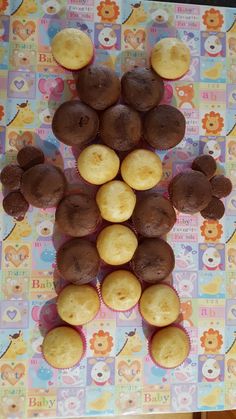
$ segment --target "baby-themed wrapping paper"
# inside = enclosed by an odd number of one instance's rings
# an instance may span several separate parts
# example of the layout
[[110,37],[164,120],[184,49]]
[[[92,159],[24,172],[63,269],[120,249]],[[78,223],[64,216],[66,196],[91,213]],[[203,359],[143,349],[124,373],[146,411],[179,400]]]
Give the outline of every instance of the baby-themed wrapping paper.
[[[171,281],[181,297],[181,316],[179,320],[188,332],[191,340],[191,351],[184,364],[174,370],[164,370],[155,366],[148,355],[147,341],[152,331],[142,321],[137,308],[124,313],[114,313],[103,306],[96,319],[83,328],[87,341],[86,356],[77,367],[67,370],[53,370],[41,357],[42,336],[50,327],[60,324],[55,305],[56,290],[63,285],[63,280],[58,276],[55,265],[55,250],[63,239],[54,227],[54,210],[39,210],[31,207],[23,222],[17,222],[1,212],[0,351],[0,417],[5,419],[43,417],[72,417],[112,414],[234,409],[236,405],[236,164],[236,9],[129,0],[0,0],[0,132],[1,166],[14,161],[17,152],[23,145],[34,144],[42,148],[47,157],[47,161],[64,169],[72,188],[78,190],[91,189],[82,183],[76,172],[75,161],[71,148],[60,144],[52,134],[51,123],[54,111],[61,102],[77,97],[72,73],[57,66],[50,53],[50,43],[55,34],[64,27],[76,27],[86,32],[95,44],[95,61],[112,67],[120,74],[136,66],[148,66],[150,49],[162,37],[176,36],[183,40],[190,49],[192,58],[189,72],[180,80],[165,83],[164,103],[173,104],[184,113],[187,123],[186,136],[179,146],[167,152],[159,153],[163,161],[164,175],[157,189],[165,193],[169,181],[173,175],[190,166],[192,160],[200,153],[209,154],[217,160],[218,170],[231,178],[234,189],[231,195],[225,199],[226,215],[219,221],[204,220],[201,216],[178,215],[178,220],[168,238],[175,251],[176,264]],[[94,284],[99,287],[98,279]]]

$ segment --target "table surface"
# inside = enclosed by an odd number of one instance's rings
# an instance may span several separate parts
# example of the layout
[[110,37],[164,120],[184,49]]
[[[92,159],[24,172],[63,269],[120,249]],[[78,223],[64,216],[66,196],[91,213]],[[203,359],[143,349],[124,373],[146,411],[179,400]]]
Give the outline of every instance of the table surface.
[[[227,212],[220,222],[207,222],[199,216],[178,215],[177,223],[167,238],[175,251],[176,265],[172,278],[168,278],[181,297],[181,316],[179,320],[189,334],[191,341],[191,351],[187,360],[179,368],[169,371],[155,367],[148,355],[147,340],[152,332],[142,321],[137,308],[125,313],[115,313],[102,306],[97,318],[83,329],[87,340],[86,356],[78,367],[68,370],[53,371],[42,359],[40,346],[43,334],[51,327],[59,324],[55,301],[56,291],[65,284],[58,275],[55,265],[55,251],[63,239],[54,227],[54,210],[39,210],[31,208],[23,223],[16,223],[0,210],[1,243],[0,248],[1,279],[0,308],[0,398],[3,417],[59,417],[112,415],[117,414],[232,409],[236,407],[236,345],[235,341],[236,319],[236,236],[235,232],[236,212],[236,30],[235,9],[146,1],[116,0],[115,17],[108,23],[102,12],[105,3],[100,0],[56,0],[53,15],[48,14],[48,1],[30,0],[19,1],[0,0],[0,9],[4,13],[0,18],[0,128],[1,167],[7,162],[14,161],[17,151],[25,144],[32,143],[42,148],[49,162],[63,168],[72,189],[95,193],[94,188],[84,185],[79,178],[75,166],[75,156],[70,148],[58,143],[51,131],[52,116],[59,103],[76,97],[75,84],[72,74],[58,67],[51,57],[50,41],[59,29],[71,25],[87,32],[95,44],[95,61],[113,67],[120,74],[136,65],[143,66],[148,65],[150,51],[155,42],[163,37],[178,36],[190,47],[192,57],[190,71],[180,80],[165,83],[164,103],[172,104],[182,110],[187,120],[186,137],[176,149],[159,153],[163,163],[163,178],[157,189],[165,195],[171,176],[190,166],[195,156],[201,153],[212,153],[217,162],[219,172],[225,172],[233,181],[232,195],[224,200]],[[99,384],[95,375],[98,368],[103,368],[108,374]],[[98,287],[104,270],[93,284]],[[102,351],[96,344],[102,342]],[[110,44],[106,44],[107,33]]]

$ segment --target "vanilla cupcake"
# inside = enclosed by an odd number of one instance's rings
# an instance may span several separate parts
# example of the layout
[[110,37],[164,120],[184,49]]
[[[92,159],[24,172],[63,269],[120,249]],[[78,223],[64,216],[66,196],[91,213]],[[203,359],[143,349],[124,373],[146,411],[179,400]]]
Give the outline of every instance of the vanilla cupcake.
[[150,189],[155,186],[161,180],[162,174],[162,164],[160,159],[158,155],[151,151],[144,149],[136,149],[127,155],[123,161],[121,165],[121,174],[124,181],[132,188],[138,190],[146,190]]
[[117,174],[119,170],[120,163],[119,158],[115,152],[115,151],[104,145],[98,144],[92,144],[83,150],[79,156],[77,164],[78,170],[83,179],[92,184],[101,185],[113,179]]
[[102,283],[101,292],[102,298],[104,302],[107,306],[113,310],[118,311],[124,311],[129,310],[136,305],[140,298],[141,294],[141,285],[137,277],[129,271],[125,270],[117,270],[107,275]]
[[182,328],[175,326],[169,326],[162,329],[156,331],[152,337],[149,346],[149,352],[153,362],[162,368],[175,368],[182,364],[187,357],[189,353],[190,349],[190,343],[189,338],[187,334]]
[[100,306],[100,302],[98,294],[96,290],[92,286],[88,285],[68,285],[61,291],[58,297],[57,301],[57,305],[58,313],[62,320],[72,325],[76,326],[85,324],[92,320],[97,314],[99,310]]
[[112,222],[123,222],[129,219],[133,212],[136,202],[136,196],[132,189],[124,182],[118,180],[114,180],[107,183],[100,187],[97,193],[96,197],[96,201],[101,213],[103,219]]
[[167,326],[177,320],[180,313],[180,301],[178,296],[176,292],[173,288],[168,285],[164,284],[157,284],[146,288],[141,297],[140,302],[140,312],[145,321],[154,326],[161,327]]
[[118,224],[116,225],[111,225],[103,229],[98,236],[97,241],[97,248],[100,258],[106,263],[112,265],[120,265],[129,262],[132,258],[137,247],[138,243],[137,239],[135,235],[131,229],[123,225]]
[[83,356],[85,349],[85,345],[84,340],[80,333],[72,328],[65,326],[54,328],[54,329],[48,332],[43,341],[42,347],[42,351],[44,359],[54,368],[61,369],[65,369],[70,368],[74,366],[80,361]]

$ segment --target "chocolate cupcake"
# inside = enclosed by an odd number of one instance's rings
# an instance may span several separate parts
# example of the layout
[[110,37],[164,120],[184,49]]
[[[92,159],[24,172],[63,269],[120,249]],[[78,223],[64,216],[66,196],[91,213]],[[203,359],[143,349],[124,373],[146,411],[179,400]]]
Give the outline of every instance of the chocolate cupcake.
[[140,116],[137,112],[130,107],[125,105],[120,104],[112,107],[105,111],[102,116],[100,123],[100,135],[103,142],[107,145],[116,150],[121,151],[125,151],[130,150],[138,145],[141,137],[142,131],[142,124]]
[[58,140],[67,145],[71,146],[75,146],[82,147],[86,145],[92,141],[96,136],[98,132],[99,125],[99,121],[97,113],[91,108],[78,100],[63,102],[56,111],[53,117],[52,125],[52,129],[54,134]]
[[93,233],[101,221],[100,212],[95,200],[88,195],[80,193],[82,194],[72,194],[67,196],[62,199],[57,208],[55,216],[55,219],[60,230],[64,233],[74,237],[81,237]]
[[32,205],[39,208],[44,208],[55,207],[63,197],[65,193],[67,183],[65,177],[63,173],[59,168],[49,164],[38,164],[25,172],[22,177],[21,186],[21,191],[27,201]]
[[212,178],[212,176],[214,176],[216,169],[216,163],[213,157],[209,155],[204,155],[201,155],[195,158],[191,166],[193,170],[199,171],[206,175],[208,179]]
[[206,219],[210,219],[217,220],[222,218],[225,212],[225,207],[223,203],[219,198],[213,197],[209,203],[201,212],[202,217]]
[[222,198],[227,196],[231,193],[232,189],[232,184],[229,178],[228,178],[223,175],[217,175],[212,178],[210,183],[211,183],[213,197],[214,196],[218,198]]
[[168,105],[161,105],[149,111],[144,117],[144,136],[147,142],[153,147],[159,150],[166,150],[175,147],[183,138],[185,134],[186,121],[184,115],[176,108],[172,106]]
[[174,209],[172,205],[169,200],[157,193],[153,192],[141,198],[137,203],[134,210],[132,217],[133,224],[136,229],[138,233],[146,237],[155,237],[160,236],[166,234],[171,230],[174,225],[176,221],[176,214]]
[[159,238],[152,238],[148,239],[144,239],[139,245],[135,253],[131,262],[131,265],[134,272],[140,279],[153,284],[159,281],[164,279],[171,273],[174,268],[175,262],[174,252],[168,243],[163,240]]
[[64,279],[75,284],[84,284],[88,283],[94,279],[97,275],[99,270],[100,262],[99,256],[95,244],[85,239],[80,239],[76,238],[67,242],[61,246],[57,252],[57,258],[56,256],[58,270]]
[[163,81],[152,69],[148,68],[135,68],[123,74],[121,81],[122,91],[122,95],[124,102],[136,109],[138,111],[148,111],[159,104],[163,97],[164,93],[164,85]]
[[200,172],[191,170],[187,170],[187,171],[180,173],[173,178],[170,183],[168,189],[171,202],[178,211],[189,214],[194,214],[204,209],[209,203],[212,197],[212,190],[210,182],[204,174]]
[[0,180],[2,184],[8,191],[12,191],[20,189],[21,179],[23,172],[23,170],[18,165],[14,164],[9,164],[2,169],[0,176]]
[[33,146],[25,146],[19,151],[17,155],[17,159],[18,163],[23,170],[27,170],[35,165],[44,163],[45,158],[43,153],[40,149]]
[[2,203],[4,211],[9,215],[20,221],[23,219],[29,207],[29,205],[22,194],[18,191],[12,191],[3,199]]
[[95,64],[90,66],[89,66],[78,72],[77,86],[77,90],[80,98],[83,102],[87,104],[96,110],[103,110],[111,106],[117,102],[119,98],[120,94],[120,81],[118,77],[114,71],[108,67],[101,65]]

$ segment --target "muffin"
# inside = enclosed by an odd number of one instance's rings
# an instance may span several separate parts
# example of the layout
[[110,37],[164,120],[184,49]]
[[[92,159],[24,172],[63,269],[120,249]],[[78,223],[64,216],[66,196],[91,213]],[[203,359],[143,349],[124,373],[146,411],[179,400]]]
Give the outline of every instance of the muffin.
[[172,205],[169,200],[157,193],[153,192],[140,198],[136,205],[132,216],[132,220],[135,228],[140,235],[147,237],[156,237],[167,234],[171,230],[174,225],[176,221],[176,214],[174,209]]
[[83,339],[78,331],[70,327],[65,326],[61,326],[50,330],[44,338],[42,346],[42,350],[43,356],[50,366],[57,369],[65,369],[70,368],[74,366],[80,361],[83,356],[85,349],[85,345]]
[[146,281],[146,282],[154,284],[164,279],[171,273],[174,268],[175,264],[175,260],[174,253],[171,247],[168,243],[163,240],[159,238],[149,238],[145,239],[139,244],[131,262],[132,269],[139,279]]
[[211,200],[212,196],[212,190],[210,182],[204,174],[200,172],[191,170],[187,170],[187,171],[180,173],[173,178],[170,183],[168,188],[170,199],[175,208],[180,212],[190,214],[194,214],[204,209],[208,205]]
[[117,174],[119,170],[120,163],[119,158],[115,152],[107,146],[100,144],[92,144],[83,150],[79,156],[77,166],[79,172],[83,179],[92,184],[100,185],[109,181],[113,179]]
[[213,177],[210,182],[211,183],[212,191],[213,196],[214,196],[218,198],[222,198],[227,196],[231,193],[232,189],[232,184],[229,178],[228,178],[223,175],[217,175]]
[[164,284],[157,284],[146,288],[142,294],[140,301],[140,312],[144,320],[153,326],[162,327],[166,326],[176,321],[180,313],[180,301],[178,296],[176,292],[173,288],[168,285]]
[[117,102],[119,98],[120,94],[120,82],[119,78],[113,70],[109,67],[97,64],[94,64],[89,66],[78,72],[77,77],[77,89],[79,96],[82,101],[96,110],[103,110],[111,106]]
[[12,191],[20,189],[21,179],[23,172],[22,168],[15,164],[9,164],[4,167],[1,172],[0,176],[0,180],[4,188],[5,188],[9,191]]
[[33,146],[25,146],[18,152],[17,157],[17,161],[19,165],[23,170],[27,170],[36,165],[44,163],[45,157],[44,159],[44,154],[40,149]]
[[158,150],[166,150],[175,147],[184,137],[185,133],[186,123],[184,115],[176,108],[170,105],[165,105],[165,104],[154,108],[144,115],[144,135],[145,139],[150,145]]
[[190,51],[188,47],[180,40],[176,38],[168,37],[162,39],[156,43],[152,49],[151,54],[151,63],[152,67],[157,74],[162,77],[166,79],[177,79],[181,77],[189,70],[191,58]]
[[48,208],[57,206],[57,205],[64,195],[67,187],[67,182],[64,174],[58,167],[48,164],[39,164],[27,170],[22,176],[21,185],[21,191],[27,201],[32,205],[38,208]]
[[187,357],[189,353],[190,349],[190,343],[189,338],[185,331],[181,328],[176,326],[169,326],[162,329],[156,331],[152,337],[149,346],[149,352],[152,359],[159,367],[164,368],[175,368],[182,364]]
[[204,209],[200,212],[203,218],[207,219],[218,220],[222,218],[225,212],[225,207],[223,203],[219,198],[214,197],[213,196],[211,200],[208,204]]
[[123,225],[118,224],[105,227],[99,234],[97,240],[97,248],[100,258],[106,263],[112,265],[120,265],[129,262],[132,258],[137,247],[138,243],[137,239],[135,235],[130,228]]
[[57,299],[57,307],[58,313],[62,320],[73,326],[83,325],[91,321],[97,314],[99,310],[100,306],[100,302],[98,294],[95,288],[89,285],[68,285],[61,291]]
[[90,63],[93,57],[93,45],[92,41],[88,35],[84,32],[76,28],[65,28],[56,33],[52,40],[51,47],[52,54],[57,63],[67,69],[72,70],[76,70],[80,69],[84,67]]
[[86,194],[82,193],[75,193],[77,194],[72,194],[65,197],[61,200],[56,210],[55,219],[60,231],[68,235],[75,237],[82,237],[92,233],[96,230],[101,221],[101,217],[99,209],[96,203],[95,199]]
[[206,175],[208,179],[210,179],[214,176],[216,169],[216,163],[213,157],[207,154],[203,154],[205,155],[201,155],[195,158],[191,166],[193,170],[199,171]]
[[124,182],[118,180],[114,180],[107,183],[100,187],[97,193],[96,197],[96,201],[101,213],[103,219],[112,222],[123,222],[129,219],[133,212],[136,202],[136,196],[132,189]]
[[140,140],[142,133],[142,125],[141,118],[137,111],[126,105],[118,104],[106,110],[103,114],[100,121],[100,135],[103,142],[110,147],[116,150],[121,151],[127,151],[132,149],[137,146]]
[[66,145],[71,146],[76,146],[80,148],[85,146],[91,142],[96,136],[98,132],[99,126],[99,119],[97,113],[91,108],[87,105],[83,103],[78,100],[70,100],[72,101],[67,101],[61,104],[56,111],[53,117],[52,124],[52,130],[54,134],[58,140]]
[[124,159],[121,165],[121,174],[124,181],[132,188],[138,190],[146,190],[150,189],[155,186],[161,180],[162,174],[162,164],[160,158],[156,154],[151,151],[144,149],[137,149],[128,154]]
[[122,95],[124,102],[136,109],[138,111],[145,112],[151,109],[159,104],[162,99],[164,95],[164,84],[162,79],[150,68],[143,68],[137,67],[123,74],[121,81]]
[[124,270],[118,270],[113,272],[106,276],[102,283],[101,292],[102,298],[105,304],[111,309],[115,311],[124,311],[129,310],[135,306],[138,302],[140,298],[141,294],[141,285],[139,281],[130,271]]
[[24,217],[29,207],[29,205],[22,194],[18,191],[13,191],[4,197],[4,198],[2,202],[3,208],[6,213],[7,214],[15,218],[16,220],[21,221]]
[[77,285],[84,284],[88,283],[95,279],[98,273],[100,265],[100,261],[98,253],[95,244],[85,239],[76,238],[69,241],[62,245],[57,252],[57,256],[56,257],[58,270],[64,279],[68,281]]

